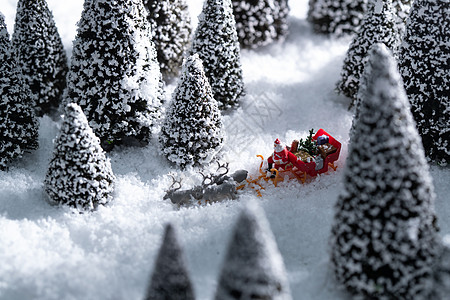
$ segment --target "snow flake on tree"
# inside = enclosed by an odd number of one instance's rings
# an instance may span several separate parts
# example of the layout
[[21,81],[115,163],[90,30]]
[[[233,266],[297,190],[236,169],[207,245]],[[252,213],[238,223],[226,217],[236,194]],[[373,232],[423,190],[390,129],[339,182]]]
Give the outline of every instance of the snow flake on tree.
[[187,5],[185,0],[146,0],[144,3],[149,12],[148,19],[150,23],[152,31],[152,39],[156,47],[158,61],[163,75],[166,80],[171,80],[178,75],[182,65],[184,53],[187,49],[190,40],[192,28],[191,27],[191,20]]
[[77,104],[71,103],[66,106],[64,119],[60,132],[55,142],[53,157],[50,162],[44,183],[46,192],[51,203],[68,205],[76,208],[81,211],[88,210],[94,210],[100,205],[104,205],[110,201],[112,197],[113,188],[115,177],[112,171],[110,162],[100,145],[100,140],[95,135],[89,125],[85,115]]
[[66,86],[66,75],[68,70],[66,54],[52,15],[45,0],[19,0],[17,4],[17,8],[14,32],[12,38],[13,48],[18,61],[18,65],[24,75],[25,82],[29,85],[35,106],[36,114],[40,116],[54,112],[59,106],[61,102],[63,92]]
[[4,17],[0,12],[0,93],[1,97],[0,102],[0,170],[6,170],[11,162],[22,155],[25,150],[34,150],[38,148],[38,129],[39,125],[33,109],[33,102],[29,90],[24,82],[22,74],[17,65],[17,61],[12,52],[9,36],[5,22]]
[[197,53],[203,62],[206,75],[211,85],[214,97],[218,101],[220,110],[226,109],[237,105],[244,92],[244,86],[240,58],[240,48],[237,35],[235,21],[232,8],[231,0],[205,0],[202,12],[199,18],[199,23],[194,35],[190,55]]
[[383,43],[394,52],[399,42],[399,35],[397,30],[396,21],[393,10],[391,0],[375,0],[371,5],[363,20],[361,25],[348,50],[344,62],[340,80],[337,84],[337,91],[352,99],[352,105],[353,107],[359,86],[359,80],[363,72],[364,66],[368,58],[367,54],[371,46],[376,43]]
[[449,70],[450,54],[449,31],[450,25],[450,2],[438,0],[416,0],[413,4],[408,22],[405,36],[400,47],[399,56],[399,65],[409,100],[411,104],[413,115],[420,133],[427,157],[443,165],[450,163],[450,99],[449,95],[450,85],[450,74]]
[[291,296],[283,259],[279,251],[274,237],[264,213],[255,203],[251,203],[240,215],[235,225],[222,268],[215,297],[216,300],[246,299],[257,299],[290,300]]
[[163,98],[163,83],[154,45],[151,41],[151,33],[146,11],[141,0],[120,0],[116,1],[100,0],[85,0],[81,19],[78,24],[78,33],[74,42],[71,66],[68,76],[67,102],[74,102],[80,105],[85,113],[93,130],[100,139],[103,145],[110,143],[118,144],[129,138],[136,139],[144,144],[149,142],[151,134],[161,118],[161,109]]
[[371,51],[367,69],[371,70],[370,77],[366,79],[367,84],[359,108],[359,116],[356,120],[350,142],[349,152],[344,173],[344,188],[338,198],[331,238],[331,259],[333,268],[338,281],[350,291],[365,298],[408,299],[421,299],[428,295],[432,277],[432,266],[439,249],[435,224],[434,199],[433,187],[423,149],[410,112],[410,108],[395,61],[385,44],[376,44]]
[[307,15],[307,20],[312,24],[315,31],[319,33],[330,34],[337,36],[341,36],[347,34],[351,34],[355,32],[359,26],[365,14],[369,0],[309,0],[309,7]]
[[172,225],[168,224],[165,229],[164,239],[159,251],[152,276],[150,284],[145,300],[191,300],[195,299],[191,282],[187,269],[185,260],[182,249],[179,243],[174,229]]
[[167,158],[180,166],[204,164],[210,162],[221,148],[223,144],[223,126],[220,112],[217,102],[213,97],[211,88],[204,72],[202,63],[197,54],[187,57],[184,63],[181,78],[174,92],[172,101],[169,108],[161,130],[160,140],[162,147],[162,151]]
[[249,48],[255,48],[267,45],[277,40],[283,40],[288,32],[288,26],[287,19],[289,12],[288,0],[232,0],[234,14],[236,22],[236,28],[239,41],[242,47]]

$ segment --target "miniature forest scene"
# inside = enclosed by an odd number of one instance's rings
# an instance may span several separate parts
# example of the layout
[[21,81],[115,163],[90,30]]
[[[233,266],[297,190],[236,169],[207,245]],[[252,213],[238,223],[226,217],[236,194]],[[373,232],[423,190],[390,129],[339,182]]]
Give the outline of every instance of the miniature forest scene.
[[0,12],[0,300],[34,300],[265,299],[282,300],[415,299],[447,300],[450,290],[450,184],[448,34],[449,2],[440,0],[247,0],[72,0],[4,0]]

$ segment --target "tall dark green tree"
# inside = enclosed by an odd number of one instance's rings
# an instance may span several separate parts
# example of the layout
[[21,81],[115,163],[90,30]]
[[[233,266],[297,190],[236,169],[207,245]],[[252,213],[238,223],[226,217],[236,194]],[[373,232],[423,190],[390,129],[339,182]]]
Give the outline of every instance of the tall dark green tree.
[[81,211],[88,211],[96,209],[99,205],[103,205],[109,202],[112,198],[115,177],[112,171],[110,162],[100,145],[100,140],[95,135],[89,125],[85,115],[77,104],[71,103],[66,106],[64,120],[57,138],[55,142],[55,147],[44,182],[45,190],[51,203],[62,205],[68,205],[76,208]]
[[384,44],[376,44],[371,51],[367,69],[372,71],[363,73],[369,76],[359,107],[359,115],[355,122],[351,137],[348,156],[344,173],[344,188],[338,198],[331,236],[331,260],[333,269],[338,281],[351,292],[364,299],[424,299],[429,293],[429,287],[432,283],[433,264],[439,250],[435,223],[434,198],[432,181],[419,137],[411,114],[409,105],[395,61],[391,53]]
[[395,51],[400,41],[394,13],[391,0],[374,0],[371,4],[356,35],[352,41],[345,57],[340,80],[337,84],[337,91],[352,99],[352,107],[356,99],[359,86],[359,80],[363,72],[364,66],[368,58],[367,54],[371,46],[376,43],[383,43],[392,50]]
[[163,241],[159,251],[145,300],[194,300],[195,298],[190,278],[187,269],[185,259],[182,248],[179,243],[173,226],[169,224],[166,226]]
[[12,161],[21,156],[26,150],[34,150],[38,148],[38,129],[39,125],[34,112],[30,92],[25,83],[21,72],[17,65],[17,61],[12,51],[9,36],[5,22],[4,16],[0,13],[0,93],[1,97],[0,102],[0,170],[4,170],[8,168]]
[[449,70],[450,52],[449,34],[450,22],[450,5],[449,1],[433,0],[428,1],[422,0],[416,0],[413,4],[405,36],[400,47],[399,56],[399,66],[404,82],[406,91],[411,104],[412,112],[427,155],[430,159],[444,165],[450,163],[450,99],[449,95],[450,85],[450,74]]
[[161,109],[163,97],[163,88],[161,72],[157,61],[155,48],[151,41],[150,27],[146,17],[147,13],[141,0],[120,0],[116,1],[98,0],[86,0],[84,6],[76,38],[74,42],[71,66],[68,75],[67,102],[75,102],[81,106],[89,121],[91,127],[102,142],[103,147],[107,148],[110,143],[119,144],[132,139],[137,140],[144,144],[149,142],[152,132],[161,117]]
[[307,19],[312,25],[314,30],[319,33],[326,34],[330,34],[336,36],[341,36],[347,34],[351,34],[355,32],[359,26],[365,14],[369,0],[309,0],[309,7],[307,15]]
[[217,102],[213,97],[211,88],[204,72],[202,62],[196,54],[187,58],[184,63],[181,78],[174,92],[172,101],[169,107],[161,130],[160,141],[164,155],[171,161],[182,167],[189,165],[200,165],[210,162],[223,145],[224,137],[221,115]]
[[247,48],[256,48],[270,44],[277,40],[283,40],[286,36],[288,32],[288,24],[287,19],[289,12],[289,7],[286,0],[277,1],[269,0],[232,0],[234,14],[236,22],[236,29],[238,34],[238,38],[241,46]]
[[184,54],[187,50],[191,35],[191,20],[187,4],[185,0],[144,0],[145,6],[149,12],[148,19],[151,25],[152,33],[152,39],[156,48],[158,61],[163,75],[166,80],[170,80],[179,75],[183,60]]
[[290,300],[291,296],[283,259],[279,251],[264,212],[254,204],[254,203],[241,213],[235,225],[222,268],[215,297],[216,300],[249,299],[267,299]]
[[198,54],[203,63],[206,75],[211,85],[214,97],[219,103],[219,109],[226,109],[237,105],[244,91],[244,86],[240,58],[240,48],[237,35],[235,21],[232,8],[231,0],[205,0],[202,12],[199,18],[199,23],[194,35],[190,54]]
[[15,24],[12,40],[14,51],[18,61],[18,64],[24,76],[25,82],[30,88],[32,97],[35,102],[35,111],[38,116],[55,112],[59,106],[61,102],[63,92],[66,86],[66,76],[68,69],[66,54],[59,34],[52,15],[45,0],[19,0],[17,4],[17,8]]

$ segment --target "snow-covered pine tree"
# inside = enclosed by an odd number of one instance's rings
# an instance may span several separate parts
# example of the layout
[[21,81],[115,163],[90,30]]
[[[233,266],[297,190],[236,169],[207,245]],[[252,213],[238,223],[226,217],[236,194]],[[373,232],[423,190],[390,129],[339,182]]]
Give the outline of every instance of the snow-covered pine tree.
[[416,0],[412,6],[406,32],[399,51],[399,66],[419,133],[421,135],[426,154],[430,159],[444,165],[450,163],[450,100],[449,96],[450,84],[450,74],[449,70],[450,54],[449,32],[450,24],[450,2],[439,0]]
[[419,136],[415,128],[408,101],[396,63],[387,47],[383,44],[376,44],[370,52],[369,64],[371,71],[365,90],[365,97],[361,99],[359,116],[355,123],[344,174],[344,188],[338,198],[331,236],[331,263],[338,281],[350,291],[368,299],[423,299],[429,292],[428,288],[431,283],[432,266],[439,249],[435,225],[434,198],[432,181]]
[[199,18],[199,23],[195,32],[191,48],[189,53],[192,55],[197,53],[203,62],[206,75],[210,83],[214,97],[219,102],[219,108],[223,110],[237,105],[244,92],[244,86],[240,58],[240,48],[236,30],[236,26],[232,8],[231,0],[205,0],[202,12]]
[[314,31],[324,34],[331,34],[339,37],[346,34],[351,34],[355,32],[359,26],[365,14],[369,0],[309,0],[309,7],[307,15],[307,20],[312,24]]
[[35,111],[38,116],[55,112],[59,107],[66,84],[66,75],[68,71],[67,58],[63,45],[52,15],[45,0],[19,0],[17,4],[17,8],[14,31],[12,38],[13,49],[17,58],[19,67],[24,75],[25,81],[29,86],[32,97],[35,103]]
[[234,227],[222,268],[215,297],[216,300],[249,299],[259,299],[290,300],[291,296],[283,259],[279,251],[274,237],[269,224],[262,209],[256,206],[256,202],[251,204],[246,209],[242,211]]
[[12,161],[22,155],[25,150],[34,150],[38,148],[38,129],[39,125],[33,109],[31,96],[26,84],[23,83],[23,78],[12,51],[9,36],[5,22],[4,16],[0,12],[0,93],[1,97],[0,102],[0,170],[6,170]]
[[184,54],[188,47],[192,31],[190,14],[185,0],[144,0],[145,6],[149,12],[148,17],[152,31],[152,37],[157,53],[157,58],[163,75],[166,80],[171,80],[178,75],[182,65]]
[[168,224],[165,229],[164,238],[158,254],[151,280],[145,300],[191,300],[195,299],[193,290],[182,249],[178,241],[176,233],[172,225]]
[[396,18],[393,11],[391,0],[370,0],[369,8],[356,35],[352,41],[345,57],[339,81],[336,88],[338,92],[343,94],[351,99],[351,107],[355,102],[359,86],[359,80],[363,72],[364,66],[368,58],[367,54],[371,46],[376,43],[383,43],[394,52],[400,41],[399,35],[397,29],[396,22]]
[[182,167],[189,165],[195,165],[208,163],[222,147],[224,138],[223,135],[223,128],[220,111],[218,107],[217,101],[213,98],[212,91],[203,69],[202,63],[197,54],[195,54],[185,59],[180,80],[174,92],[172,101],[169,108],[161,130],[160,141],[164,155],[171,161]]
[[289,13],[289,7],[286,0],[277,1],[271,0],[232,0],[234,14],[236,22],[236,28],[240,45],[245,48],[256,48],[267,45],[275,41],[284,39],[288,32],[287,17]]
[[52,158],[44,181],[45,189],[51,203],[68,205],[79,209],[80,211],[97,209],[98,205],[103,205],[111,201],[115,177],[112,171],[110,162],[100,145],[100,140],[95,135],[89,125],[85,115],[79,106],[74,103],[70,103],[66,106],[64,120],[61,126],[60,132],[55,142],[55,146]]
[[151,33],[146,10],[141,0],[120,0],[116,1],[100,0],[85,0],[82,16],[78,24],[78,31],[74,43],[70,69],[68,75],[67,102],[75,102],[81,106],[89,121],[90,125],[105,147],[112,143],[117,144],[123,143],[125,139],[132,138],[144,143],[148,143],[152,132],[161,117],[161,109],[163,98],[163,88],[161,72],[157,61],[155,48],[151,40]]

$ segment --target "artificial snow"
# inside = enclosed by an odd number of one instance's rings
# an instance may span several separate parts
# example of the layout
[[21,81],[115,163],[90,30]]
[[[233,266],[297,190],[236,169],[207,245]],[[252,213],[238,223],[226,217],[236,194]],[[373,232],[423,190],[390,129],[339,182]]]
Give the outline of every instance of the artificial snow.
[[[144,298],[162,239],[165,223],[170,222],[176,227],[180,243],[184,251],[196,298],[200,300],[213,299],[221,267],[234,224],[246,203],[256,200],[264,209],[286,267],[293,299],[348,299],[348,295],[337,290],[328,266],[329,254],[328,241],[337,196],[341,191],[342,172],[347,154],[348,137],[352,116],[347,110],[349,99],[336,95],[334,89],[350,39],[336,40],[313,34],[306,20],[307,0],[291,1],[290,32],[284,44],[276,44],[255,51],[243,50],[241,59],[247,95],[241,100],[240,107],[223,116],[227,137],[223,159],[230,163],[230,172],[240,169],[248,170],[250,176],[257,176],[260,160],[255,154],[260,154],[267,158],[273,151],[273,141],[277,138],[288,143],[295,139],[307,136],[309,129],[323,128],[343,144],[337,171],[318,176],[303,185],[293,180],[280,183],[279,188],[267,183],[259,198],[251,188],[238,192],[240,198],[205,206],[177,209],[170,201],[161,199],[172,182],[168,172],[184,177],[183,186],[188,188],[201,183],[201,178],[195,170],[189,168],[183,172],[171,166],[157,152],[157,139],[151,140],[149,146],[141,148],[118,148],[109,154],[114,173],[117,177],[112,202],[94,212],[82,214],[72,208],[52,206],[45,201],[43,183],[53,149],[53,139],[57,136],[59,124],[47,117],[40,118],[39,150],[28,154],[6,172],[0,172],[0,300],[42,299],[49,300],[89,299],[96,300],[116,299],[139,300]],[[82,0],[65,1],[47,0],[64,43],[66,52],[70,55],[83,4]],[[435,204],[441,236],[450,235],[450,169],[432,166],[431,171],[437,196]],[[16,0],[5,0],[2,4],[9,32],[13,31]],[[188,0],[194,29],[203,4],[202,0]],[[170,92],[175,88],[173,83],[165,89]],[[214,163],[209,171],[215,171]]]

